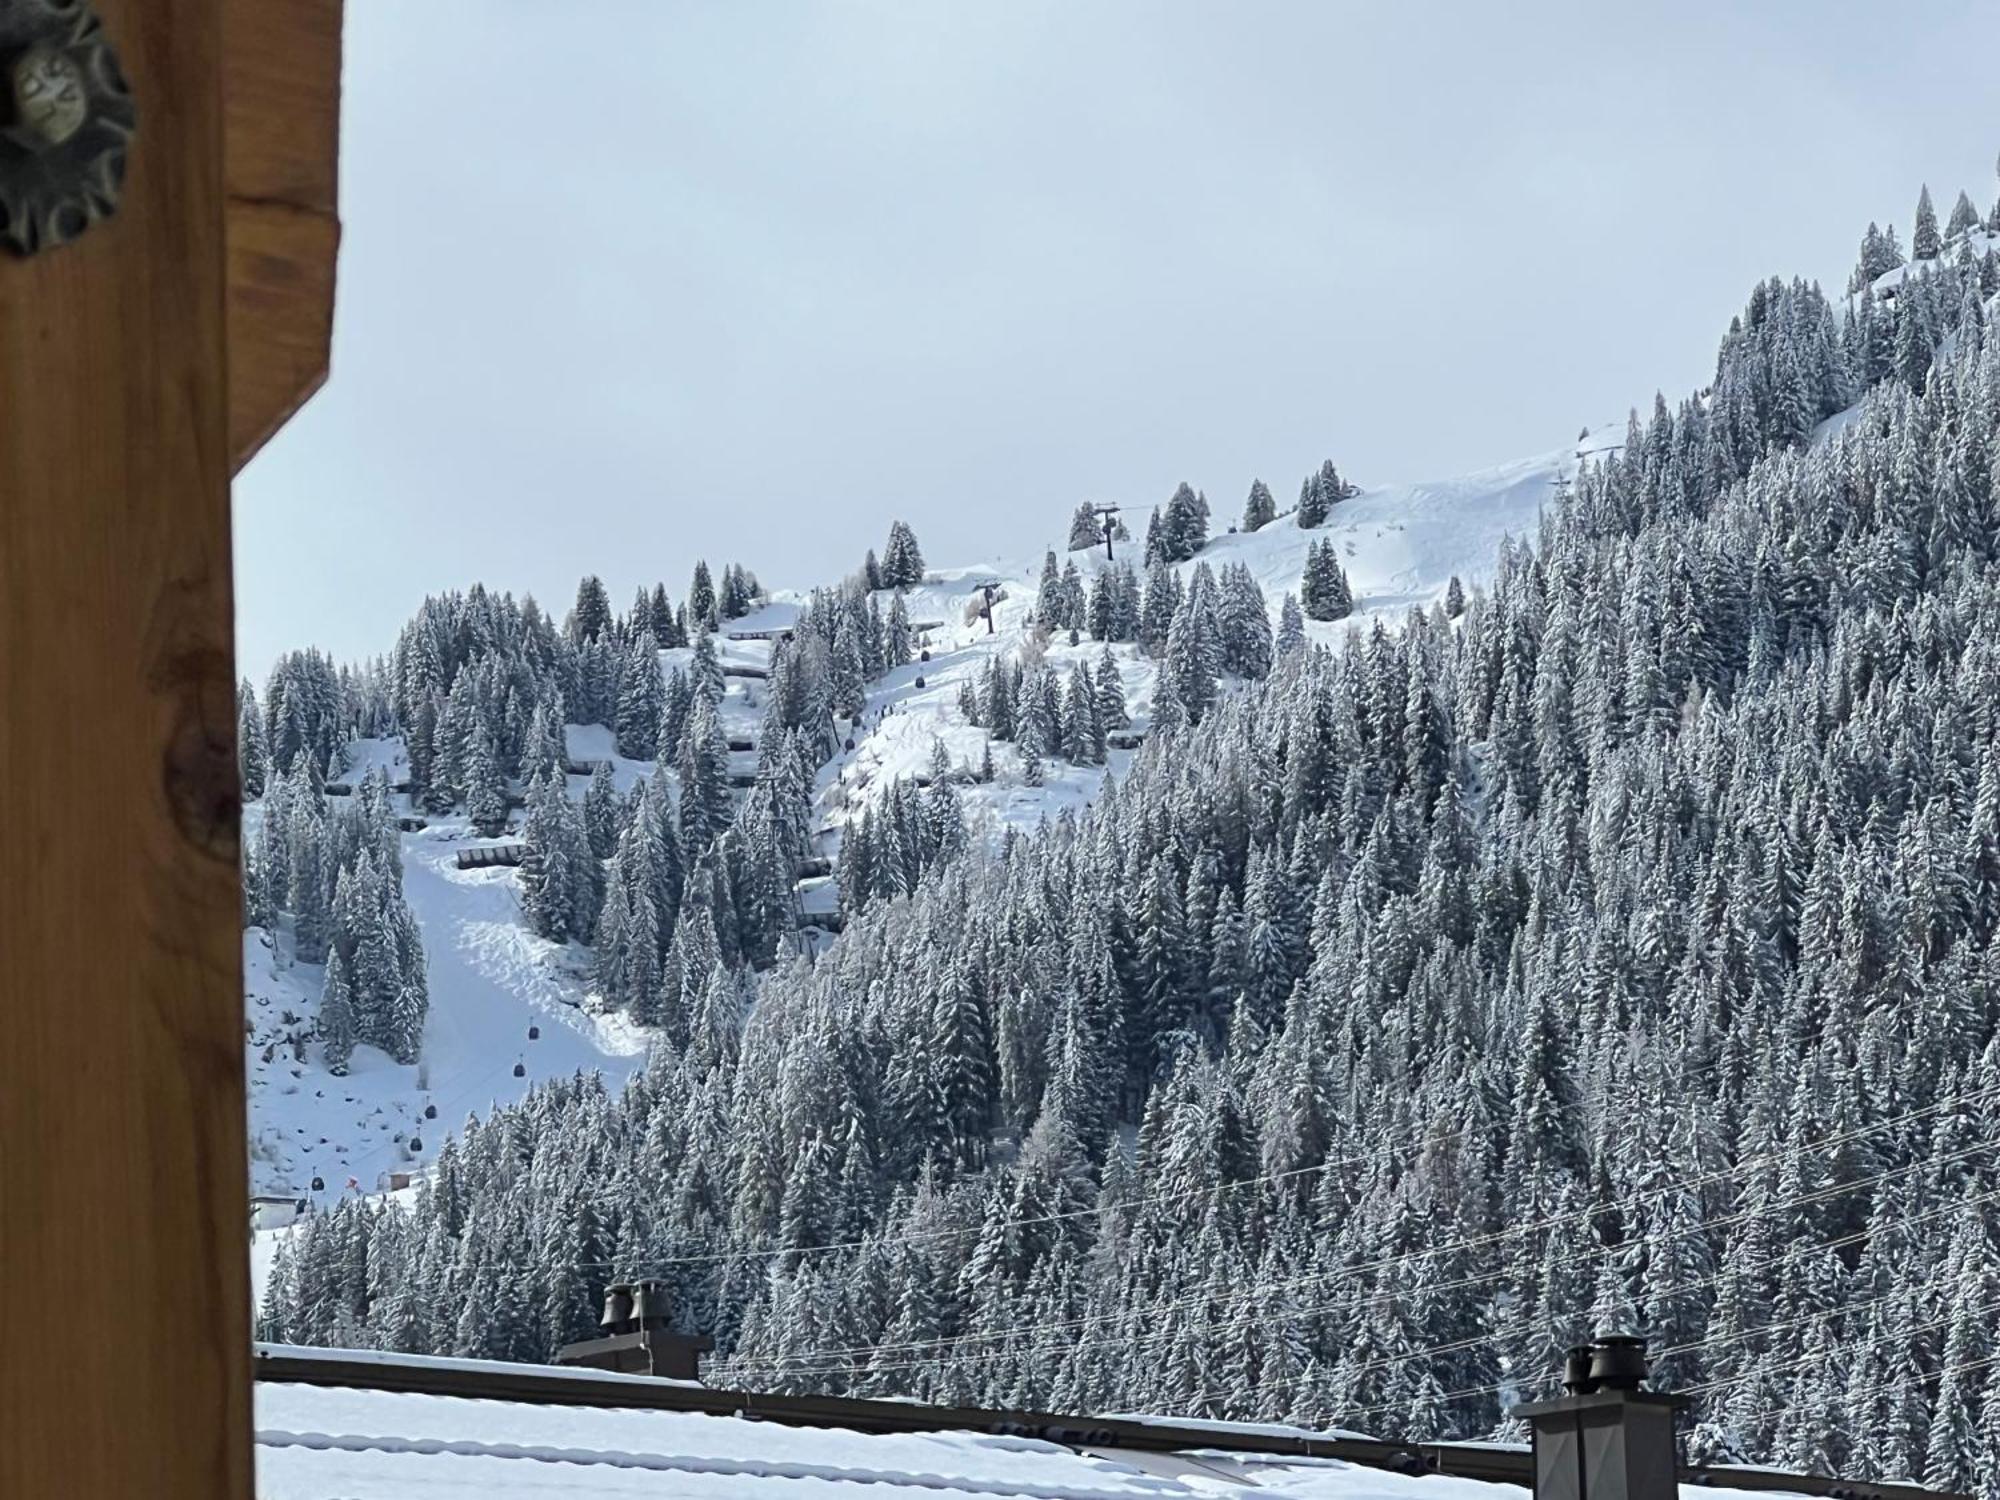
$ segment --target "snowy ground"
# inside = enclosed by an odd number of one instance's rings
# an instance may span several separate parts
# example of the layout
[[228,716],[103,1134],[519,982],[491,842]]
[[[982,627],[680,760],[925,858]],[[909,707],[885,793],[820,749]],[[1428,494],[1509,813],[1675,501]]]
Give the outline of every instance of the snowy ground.
[[[252,1192],[328,1200],[356,1191],[372,1193],[389,1187],[389,1173],[422,1171],[448,1131],[497,1102],[513,1101],[538,1081],[598,1069],[619,1080],[644,1060],[645,1036],[617,1019],[583,1010],[588,951],[538,940],[520,919],[518,870],[459,870],[457,850],[482,843],[462,819],[444,818],[402,838],[405,896],[419,923],[426,949],[430,1003],[420,1064],[405,1067],[371,1046],[358,1046],[344,1078],[327,1073],[311,1036],[324,968],[294,961],[287,938],[255,927],[245,932],[246,1054],[250,1075]],[[401,752],[396,741],[361,741],[353,749],[350,773],[357,778],[379,765],[396,774]],[[628,763],[621,779],[640,773]],[[579,796],[585,779],[572,778]]]
[[[1533,458],[1450,479],[1373,487],[1335,505],[1325,525],[1309,531],[1298,528],[1295,514],[1287,514],[1254,533],[1216,535],[1198,558],[1218,571],[1231,561],[1246,564],[1271,603],[1273,616],[1285,592],[1299,592],[1309,545],[1328,538],[1335,542],[1354,595],[1356,610],[1351,620],[1306,626],[1315,638],[1331,642],[1343,637],[1351,623],[1366,627],[1379,615],[1394,623],[1412,607],[1427,607],[1440,599],[1454,575],[1468,587],[1489,577],[1505,537],[1533,542],[1542,510],[1560,481],[1574,475],[1581,454],[1601,452],[1622,442],[1623,426],[1602,428],[1576,443]],[[1183,574],[1196,564],[1181,564]]]
[[[1230,533],[1228,516],[1217,501],[1213,538],[1196,558],[1177,566],[1184,577],[1203,561],[1216,571],[1231,563],[1245,564],[1264,592],[1274,625],[1284,594],[1299,592],[1309,546],[1328,538],[1336,542],[1355,597],[1355,613],[1346,621],[1306,624],[1311,637],[1332,646],[1381,617],[1393,626],[1411,609],[1439,601],[1454,575],[1468,588],[1489,578],[1503,539],[1534,540],[1543,506],[1584,459],[1616,449],[1624,428],[1608,424],[1537,457],[1446,480],[1387,485],[1366,490],[1335,506],[1324,527],[1302,531],[1289,513],[1253,534]],[[930,648],[930,660],[898,669],[870,687],[869,706],[852,752],[843,752],[820,777],[820,826],[836,828],[900,779],[926,774],[937,741],[961,767],[978,768],[985,749],[986,732],[966,722],[956,705],[961,682],[978,677],[994,654],[1017,659],[1029,645],[1042,562],[1040,552],[1019,564],[931,571],[923,586],[905,592],[905,607]],[[1106,774],[1121,775],[1133,752],[1113,751],[1108,768],[1080,768],[1047,761],[1043,788],[1023,786],[1011,747],[995,745],[996,782],[966,788],[963,800],[975,829],[1023,828],[1092,799]],[[1150,719],[1157,668],[1137,646],[1114,646],[1133,724],[1142,730]],[[1047,644],[1045,658],[1065,678],[1075,659],[1094,664],[1103,647],[1088,640],[1071,648],[1063,638]],[[1070,553],[1087,581],[1107,565],[1102,550]],[[979,613],[985,584],[998,587],[992,632]],[[1118,558],[1140,565],[1141,547],[1120,543]]]

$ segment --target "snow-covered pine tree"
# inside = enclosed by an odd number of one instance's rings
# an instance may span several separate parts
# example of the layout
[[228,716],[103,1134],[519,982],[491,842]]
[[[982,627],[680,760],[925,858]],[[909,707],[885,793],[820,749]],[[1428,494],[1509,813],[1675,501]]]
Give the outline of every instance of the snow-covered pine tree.
[[1157,543],[1159,556],[1170,564],[1190,559],[1206,545],[1208,533],[1208,516],[1206,504],[1189,484],[1182,481],[1160,514]]
[[240,682],[238,689],[238,748],[239,776],[244,800],[251,801],[263,796],[270,774],[270,763],[263,718],[254,689],[247,678]]
[[1046,551],[1037,593],[1035,619],[1038,627],[1049,634],[1066,626],[1066,604],[1061,587],[1061,575],[1054,550]]
[[539,775],[529,788],[523,834],[525,846],[521,877],[523,910],[536,934],[555,942],[588,941],[593,934],[601,892],[601,873],[584,813],[568,800],[561,776]]
[[563,732],[564,716],[562,700],[559,695],[552,699],[536,702],[520,749],[519,773],[524,781],[530,781],[539,775],[562,776],[566,771],[567,755]]
[[925,562],[914,531],[905,521],[897,520],[892,524],[881,562],[882,587],[898,589],[919,586],[924,582]]
[[1941,254],[1942,244],[1935,210],[1926,184],[1922,187],[1915,213],[1911,244],[1911,258],[1915,261],[1933,260]]
[[1980,224],[1979,215],[1967,193],[1961,190],[1958,194],[1945,229],[1945,238],[1947,242],[1958,239],[1968,231],[1978,228]]
[[1302,530],[1315,529],[1325,524],[1332,502],[1325,492],[1320,482],[1319,474],[1316,472],[1308,475],[1302,483],[1296,510],[1296,524]]
[[1218,637],[1217,604],[1215,580],[1206,563],[1200,563],[1191,575],[1187,594],[1172,618],[1161,674],[1171,681],[1174,698],[1187,725],[1198,724],[1215,701],[1218,675],[1222,664],[1222,649]]
[[496,837],[505,827],[508,815],[506,781],[501,771],[491,736],[484,724],[475,723],[470,733],[465,768],[465,804],[467,816],[475,832],[484,837]]
[[1106,646],[1100,653],[1095,667],[1094,680],[1098,701],[1097,713],[1099,721],[1107,732],[1127,727],[1131,722],[1126,701],[1124,684],[1113,652]]
[[702,629],[695,638],[688,668],[689,687],[695,696],[716,706],[720,705],[726,693],[726,681],[720,662],[713,635],[708,629]]
[[345,960],[335,951],[326,965],[316,1026],[323,1060],[331,1074],[342,1077],[348,1072],[356,1037],[352,987]]
[[907,664],[914,658],[915,650],[910,621],[904,595],[899,592],[892,598],[885,635],[884,658],[885,666],[891,668]]
[[1330,459],[1323,461],[1318,474],[1318,488],[1330,512],[1332,507],[1356,494],[1356,487],[1344,480]]
[[322,963],[327,951],[331,918],[328,863],[325,854],[325,816],[323,798],[296,772],[291,779],[294,793],[288,804],[288,825],[284,845],[289,862],[282,901],[293,914],[294,954],[301,963]]
[[732,563],[725,568],[722,585],[718,598],[718,613],[721,620],[732,620],[740,618],[749,611],[755,596],[754,585],[741,565]]
[[1172,621],[1181,604],[1182,588],[1178,577],[1164,560],[1156,560],[1149,565],[1136,631],[1136,639],[1142,645],[1150,647],[1164,645]]
[[1256,532],[1276,518],[1277,511],[1274,498],[1268,486],[1260,479],[1252,479],[1239,529],[1246,533]]
[[1072,666],[1062,705],[1063,757],[1075,765],[1099,765],[1104,763],[1106,727],[1101,720],[1096,690],[1087,667],[1080,660]]
[[1306,642],[1303,614],[1296,596],[1288,590],[1282,600],[1279,624],[1273,640],[1273,660],[1281,661],[1305,648]]
[[612,621],[612,613],[607,591],[601,579],[590,574],[580,581],[574,606],[568,622],[568,632],[572,640],[579,642],[596,642],[609,631]]
[[703,698],[697,700],[679,751],[680,798],[679,805],[681,840],[692,859],[729,827],[731,808],[727,743],[717,709]]
[[1217,625],[1222,669],[1242,678],[1259,679],[1269,674],[1272,665],[1273,639],[1264,595],[1245,563],[1230,563],[1222,570]]
[[1301,587],[1301,604],[1306,617],[1320,621],[1332,621],[1344,618],[1352,612],[1352,596],[1333,541],[1328,539],[1310,545]]
[[1087,601],[1085,587],[1074,559],[1066,559],[1058,586],[1061,599],[1062,618],[1059,629],[1080,633],[1087,624]]
[[717,598],[711,572],[705,560],[698,560],[694,567],[686,601],[689,630],[698,634],[718,628]]
[[618,754],[633,759],[649,759],[657,748],[661,717],[665,702],[665,685],[660,669],[657,643],[649,628],[634,640],[626,652],[620,679],[614,727]]
[[829,657],[829,684],[833,709],[839,715],[850,720],[858,719],[867,704],[866,684],[868,677],[850,612],[842,611]]

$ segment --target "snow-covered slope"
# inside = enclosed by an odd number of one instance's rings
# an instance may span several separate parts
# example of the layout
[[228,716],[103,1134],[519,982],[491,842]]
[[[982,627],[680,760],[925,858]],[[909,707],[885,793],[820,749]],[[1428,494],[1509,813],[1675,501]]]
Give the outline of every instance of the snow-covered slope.
[[447,819],[403,836],[404,894],[421,927],[427,957],[430,1004],[420,1063],[404,1067],[371,1046],[357,1046],[345,1077],[327,1072],[316,1045],[290,1046],[289,1038],[309,1036],[324,977],[324,966],[296,963],[286,938],[253,927],[245,932],[246,1045],[250,1079],[252,1192],[325,1199],[354,1191],[373,1192],[389,1186],[390,1174],[423,1169],[448,1131],[497,1100],[512,1100],[537,1081],[596,1069],[621,1078],[643,1059],[644,1037],[618,1020],[581,1010],[588,953],[538,940],[520,920],[515,870],[457,868],[457,850],[480,843],[461,820]]
[[[427,827],[402,834],[403,889],[424,941],[430,1002],[420,1063],[407,1067],[367,1045],[357,1046],[346,1076],[330,1074],[311,1038],[325,967],[295,961],[287,937],[252,927],[245,932],[246,1054],[250,1080],[251,1192],[324,1202],[346,1194],[385,1192],[398,1174],[422,1172],[449,1131],[496,1102],[512,1102],[542,1080],[600,1070],[615,1084],[643,1063],[648,1039],[642,1030],[589,1008],[590,950],[538,939],[521,918],[519,870],[506,867],[459,869],[459,852],[518,838],[480,839],[463,817],[427,817]],[[610,732],[598,725],[567,728],[566,749],[577,767],[608,760],[621,795],[652,773],[653,764],[617,756]],[[739,742],[753,737],[762,712],[760,680],[730,675],[723,704],[724,731]],[[348,750],[350,782],[382,768],[394,783],[408,774],[400,741],[358,740]],[[772,650],[768,641],[727,641],[718,652],[725,669],[763,670]],[[758,613],[772,629],[787,624],[797,608],[780,602]],[[686,665],[689,651],[662,651],[662,669]],[[732,770],[751,770],[755,753],[733,753]],[[581,799],[589,777],[571,775],[569,794]],[[246,808],[246,832],[254,834],[261,807]],[[398,810],[416,812],[399,793]]]
[[[255,927],[245,933],[246,1051],[251,1076],[253,1192],[320,1199],[389,1189],[393,1174],[420,1171],[465,1115],[520,1096],[540,1080],[596,1069],[619,1081],[644,1061],[645,1034],[588,1007],[589,951],[538,940],[520,918],[518,869],[459,869],[459,851],[482,844],[462,818],[437,818],[403,836],[404,892],[421,926],[429,969],[430,1008],[420,1065],[403,1067],[371,1047],[359,1047],[346,1077],[329,1074],[310,1038],[324,970],[292,960],[287,939]],[[1218,502],[1216,536],[1180,570],[1242,562],[1262,588],[1274,621],[1284,594],[1298,591],[1309,546],[1326,537],[1336,542],[1356,599],[1353,618],[1307,628],[1326,643],[1439,598],[1453,575],[1469,586],[1488,576],[1503,537],[1532,538],[1543,504],[1585,455],[1606,451],[1607,437],[1589,437],[1533,458],[1452,479],[1372,487],[1336,505],[1324,527],[1303,532],[1289,513],[1253,534],[1232,534]],[[1037,652],[1061,674],[1101,655],[1099,643],[1035,642],[1032,632],[1043,548],[1027,537],[1016,566],[935,569],[903,598],[925,656],[870,684],[867,709],[843,750],[819,773],[815,810],[821,853],[837,860],[844,825],[901,778],[926,778],[939,743],[955,766],[975,770],[989,753],[987,735],[959,710],[959,690],[995,657]],[[1024,827],[1091,800],[1107,775],[1120,776],[1136,752],[1114,747],[1104,768],[1045,761],[1041,786],[1026,785],[1012,746],[994,744],[992,781],[966,784],[961,799],[975,832]],[[789,627],[800,609],[797,597],[780,597],[727,626],[717,652],[727,673],[724,729],[736,746],[755,744],[772,635]],[[567,746],[575,762],[610,761],[621,793],[652,772],[652,763],[618,758],[606,729],[570,725]],[[1143,731],[1151,714],[1156,666],[1137,646],[1114,646],[1135,730]],[[351,780],[381,766],[400,779],[404,756],[396,740],[358,741],[349,754]],[[837,909],[834,878],[815,876],[800,891],[808,919]],[[1087,576],[1106,565],[1101,551],[1071,554]],[[731,771],[753,771],[755,750],[734,750]],[[688,664],[684,649],[660,653],[663,671]],[[990,629],[982,609],[988,585],[996,593]],[[1045,519],[1052,533],[1065,516],[1053,505]],[[569,790],[580,798],[587,782],[575,775]]]
[[[1545,503],[1587,458],[1614,451],[1622,440],[1623,424],[1603,427],[1535,457],[1453,478],[1367,488],[1335,506],[1323,527],[1303,531],[1289,512],[1251,535],[1221,530],[1196,557],[1177,566],[1184,576],[1200,565],[1245,564],[1262,589],[1274,624],[1285,593],[1299,593],[1309,547],[1320,540],[1334,540],[1355,597],[1355,613],[1344,621],[1307,624],[1309,636],[1331,645],[1380,618],[1394,624],[1412,609],[1440,600],[1454,575],[1468,587],[1489,578],[1504,538],[1532,541]],[[821,823],[834,829],[900,777],[923,776],[939,741],[957,765],[977,768],[986,750],[986,732],[967,722],[957,706],[960,685],[977,677],[994,654],[1016,657],[1031,648],[1027,628],[1034,615],[1043,556],[1039,549],[1014,565],[933,570],[922,587],[905,592],[905,606],[930,650],[930,658],[893,671],[871,687],[869,710],[853,750],[842,754],[821,778]],[[1044,787],[1024,786],[1012,748],[995,745],[996,781],[965,788],[962,799],[975,826],[1026,828],[1060,809],[1088,802],[1106,771],[1046,762]],[[1136,646],[1113,647],[1136,729],[1146,727],[1152,709],[1155,663]],[[1075,660],[1095,662],[1103,646],[1087,640],[1075,648],[1060,639],[1046,645],[1045,659],[1064,675]],[[1102,550],[1069,554],[1088,578],[1107,565]],[[992,630],[979,612],[987,584],[997,586]],[[1132,752],[1113,749],[1107,771],[1116,776],[1130,763]],[[1137,562],[1139,548],[1127,542],[1118,557]],[[1052,507],[1049,524],[1064,519]],[[1218,506],[1218,529],[1228,522]]]
[[[1607,433],[1536,457],[1445,480],[1391,485],[1366,490],[1334,506],[1324,526],[1302,531],[1289,513],[1251,534],[1226,534],[1213,538],[1198,558],[1218,569],[1231,561],[1245,564],[1273,604],[1300,588],[1308,547],[1316,540],[1333,539],[1355,596],[1355,618],[1365,626],[1374,616],[1399,617],[1412,607],[1426,607],[1438,600],[1455,574],[1468,586],[1488,576],[1505,537],[1532,541],[1542,507],[1561,480],[1574,474],[1580,454],[1600,452],[1613,440]],[[1308,626],[1308,630],[1330,640],[1345,632],[1348,622]]]

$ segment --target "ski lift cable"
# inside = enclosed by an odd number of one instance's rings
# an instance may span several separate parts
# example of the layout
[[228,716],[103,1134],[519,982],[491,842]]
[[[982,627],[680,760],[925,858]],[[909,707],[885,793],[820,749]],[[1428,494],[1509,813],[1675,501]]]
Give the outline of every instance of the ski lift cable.
[[[500,1075],[496,1072],[478,1074],[472,1083],[462,1088],[438,1106],[440,1123],[444,1118],[446,1112],[487,1089],[489,1080]],[[398,1142],[391,1140],[370,1147],[351,1158],[345,1165],[348,1175],[354,1176],[358,1166],[372,1163],[384,1157],[393,1157],[393,1153],[401,1149]],[[437,1104],[437,1097],[426,1089],[427,1103]],[[421,1134],[421,1124],[413,1126],[412,1133]],[[488,1097],[498,1097],[496,1092]]]
[[[996,1223],[1010,1229],[1095,1217],[1107,1213],[1218,1195],[1225,1192],[1278,1183],[1350,1166],[1378,1164],[1387,1152],[1379,1148],[1373,1152],[1327,1161],[1312,1166],[1164,1193],[1144,1195],[1119,1202],[1040,1215],[910,1231],[889,1237],[863,1237],[819,1245],[791,1247],[773,1246],[672,1257],[651,1257],[638,1262],[608,1261],[579,1263],[581,1268],[602,1269],[633,1267],[651,1270],[678,1266],[709,1265],[747,1260],[830,1254],[843,1251],[980,1235]],[[1431,1139],[1436,1142],[1460,1140],[1479,1132],[1471,1128]]]
[[[961,1364],[1012,1357],[1019,1350],[1007,1349],[988,1354],[962,1355],[964,1345],[1013,1338],[1020,1334],[1070,1330],[1206,1304],[1215,1299],[1201,1292],[1146,1306],[1023,1329],[1018,1327],[961,1335],[954,1338],[803,1351],[797,1355],[732,1364],[732,1368],[772,1371],[789,1375],[885,1373],[892,1370],[924,1368],[956,1354]],[[1916,1171],[1937,1168],[2000,1147],[2000,1142],[1989,1142],[1962,1149],[1943,1158],[1930,1158],[1691,1226],[1669,1237],[1679,1239],[1824,1201]],[[799,1361],[838,1355],[862,1355],[936,1348],[936,1357],[903,1364],[811,1367]],[[1272,1313],[1264,1310],[1244,1320],[1217,1325],[1208,1332],[1226,1332],[1236,1327],[1294,1321],[1347,1307],[1342,1301]],[[1389,1364],[1460,1350],[1533,1332],[1518,1325],[1395,1357]],[[1748,1271],[1771,1269],[1785,1258],[1779,1255],[1751,1268],[1734,1268],[1660,1290],[1662,1295],[1694,1290]],[[1897,1223],[1910,1226],[2000,1198],[1998,1191],[1970,1200],[1958,1199]],[[1497,1269],[1426,1286],[1433,1293],[1505,1280],[1510,1269]],[[1133,1346],[1154,1342],[1171,1334],[1157,1333],[1084,1341],[1070,1347]],[[1591,1266],[1622,1247],[1607,1246],[1559,1263],[1572,1269]],[[1863,1229],[1813,1247],[1825,1251],[1866,1240],[1872,1231]],[[1361,1298],[1362,1303],[1404,1295],[1399,1288],[1388,1288]],[[1278,1282],[1263,1290],[1266,1294],[1287,1289],[1295,1283]],[[1321,1273],[1319,1279],[1350,1279],[1337,1273]]]

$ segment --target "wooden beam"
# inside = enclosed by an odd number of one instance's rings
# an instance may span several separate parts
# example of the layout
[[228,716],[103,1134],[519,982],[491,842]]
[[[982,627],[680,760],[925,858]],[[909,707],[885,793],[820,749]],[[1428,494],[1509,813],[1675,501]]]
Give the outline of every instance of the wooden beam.
[[97,0],[140,117],[119,212],[71,245],[24,261],[0,258],[0,783],[22,874],[0,882],[0,1354],[0,1496],[248,1496],[251,1488],[243,1067],[225,365],[221,0]]
[[230,446],[233,472],[240,469],[325,381],[329,369],[339,225],[338,174],[342,0],[223,0],[225,72],[225,179],[228,198],[228,328],[231,374]]
[[324,383],[329,372],[339,223],[332,217],[278,203],[231,198],[227,210],[231,473],[239,471]]
[[341,74],[342,0],[223,0],[225,75],[225,179],[229,197],[254,202],[276,202],[333,216],[338,210],[338,126]]

